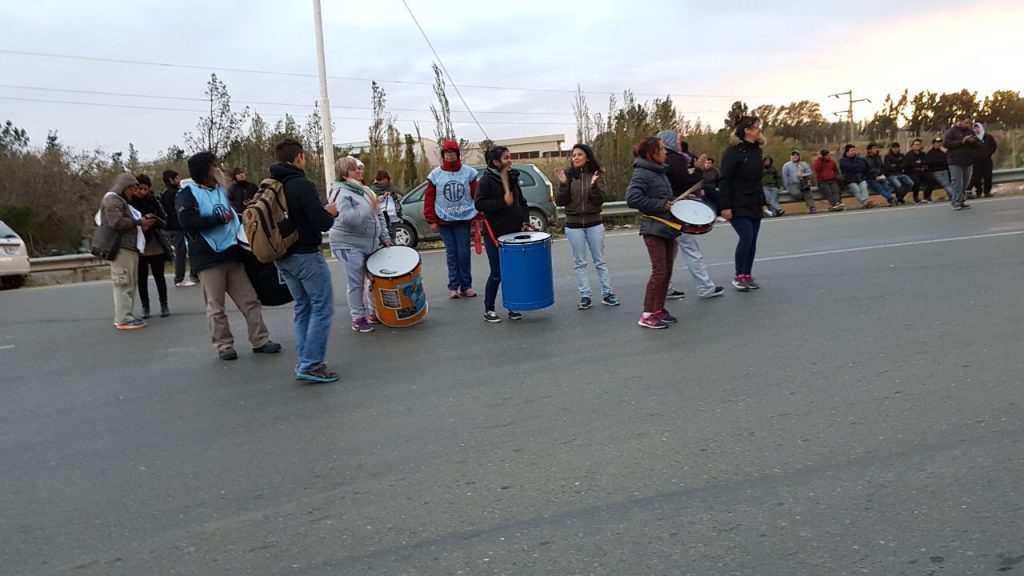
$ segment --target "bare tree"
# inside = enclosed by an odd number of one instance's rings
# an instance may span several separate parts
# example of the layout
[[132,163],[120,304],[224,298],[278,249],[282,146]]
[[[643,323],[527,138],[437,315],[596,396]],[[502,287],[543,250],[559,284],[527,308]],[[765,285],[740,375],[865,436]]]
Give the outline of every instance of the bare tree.
[[577,142],[588,144],[592,142],[595,134],[594,123],[594,119],[590,113],[588,103],[579,84],[573,102],[573,111],[575,116],[577,128]]
[[195,133],[185,133],[185,144],[190,152],[210,151],[219,157],[227,153],[234,141],[240,136],[242,123],[247,114],[235,114],[231,108],[230,97],[224,83],[219,80],[215,74],[211,74],[205,93],[209,102],[209,115],[201,117],[197,124]]
[[438,106],[431,104],[430,109],[436,123],[435,132],[438,143],[448,140],[452,140],[456,139],[455,132],[452,123],[449,102],[446,93],[446,87],[442,71],[436,63],[432,65],[435,77],[435,81],[433,89],[438,101]]

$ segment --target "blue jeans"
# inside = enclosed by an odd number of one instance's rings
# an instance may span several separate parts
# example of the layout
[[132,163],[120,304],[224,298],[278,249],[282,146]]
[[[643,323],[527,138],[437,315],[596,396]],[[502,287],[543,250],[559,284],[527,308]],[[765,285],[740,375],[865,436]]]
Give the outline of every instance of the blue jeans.
[[446,225],[439,225],[438,229],[445,246],[448,274],[448,290],[466,291],[472,287],[471,260],[471,247],[470,243],[471,229],[471,221],[455,222]]
[[484,301],[485,311],[494,311],[496,298],[501,280],[501,269],[499,253],[499,249],[490,238],[489,234],[483,234],[483,241],[490,267],[490,273],[486,284]]
[[295,373],[307,371],[324,364],[327,342],[331,329],[334,310],[331,274],[323,255],[317,252],[308,254],[292,254],[275,262],[283,277],[294,299],[294,319],[296,344],[298,359]]
[[574,268],[577,287],[581,297],[589,298],[593,296],[587,272],[587,253],[589,248],[601,287],[602,297],[613,293],[607,265],[604,256],[604,242],[605,230],[603,224],[593,226],[582,228],[565,228],[565,234],[569,242],[574,263]]
[[881,181],[872,179],[867,181],[867,184],[870,189],[885,198],[887,202],[892,203],[894,199],[889,181]]
[[733,218],[730,223],[739,237],[739,240],[735,252],[735,267],[737,276],[752,274],[752,266],[755,258],[757,241],[761,220],[759,219],[745,218]]
[[907,194],[909,192],[913,189],[915,185],[911,177],[905,174],[889,175],[888,178],[888,183],[892,186],[899,201],[902,201]]

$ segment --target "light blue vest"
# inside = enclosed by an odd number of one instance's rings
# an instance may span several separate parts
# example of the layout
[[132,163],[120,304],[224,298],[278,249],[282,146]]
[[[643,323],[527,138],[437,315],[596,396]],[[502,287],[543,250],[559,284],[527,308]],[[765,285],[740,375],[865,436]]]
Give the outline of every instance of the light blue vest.
[[[213,190],[197,184],[193,184],[189,187],[197,202],[199,214],[203,217],[216,216],[222,220],[228,211],[234,211],[225,190],[219,185]],[[229,222],[222,225],[202,230],[201,234],[214,251],[220,253],[238,244],[237,235],[241,227],[240,219],[236,213],[236,217]]]
[[470,185],[478,174],[477,170],[463,164],[458,172],[445,171],[440,167],[434,169],[428,177],[436,189],[435,203],[434,207],[436,215],[443,221],[469,221],[476,217],[477,213],[471,193]]

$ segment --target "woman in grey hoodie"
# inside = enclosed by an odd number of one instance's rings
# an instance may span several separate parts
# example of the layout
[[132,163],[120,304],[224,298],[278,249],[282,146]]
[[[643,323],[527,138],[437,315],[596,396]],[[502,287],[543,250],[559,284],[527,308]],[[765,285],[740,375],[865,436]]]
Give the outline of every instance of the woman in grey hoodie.
[[359,332],[373,332],[372,324],[380,323],[376,316],[372,298],[366,289],[367,279],[366,261],[371,254],[383,246],[392,246],[387,225],[381,212],[374,192],[362,184],[364,165],[356,158],[349,156],[336,161],[336,172],[339,178],[332,186],[329,197],[338,209],[338,215],[329,233],[331,249],[337,260],[345,266],[347,283],[347,299],[352,319],[352,330]]

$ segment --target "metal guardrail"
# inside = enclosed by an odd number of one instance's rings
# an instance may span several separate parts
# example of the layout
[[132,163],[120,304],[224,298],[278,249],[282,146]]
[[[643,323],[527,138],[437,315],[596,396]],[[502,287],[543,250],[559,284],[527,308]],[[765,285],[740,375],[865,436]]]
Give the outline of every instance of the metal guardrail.
[[[90,254],[72,254],[50,257],[34,258],[30,259],[31,273],[35,273],[59,271],[70,271],[107,266],[107,262],[99,259]],[[997,184],[1024,181],[1024,167],[1011,169],[998,170],[993,172],[993,182]],[[624,201],[605,202],[602,215],[610,217],[635,215],[637,211],[628,207]],[[780,200],[792,201],[788,194],[783,191],[780,195]],[[564,210],[559,207],[558,212],[559,219],[564,218]],[[811,189],[819,199],[821,197],[815,188]],[[323,242],[327,242],[325,234]],[[846,189],[843,194],[847,195]]]

